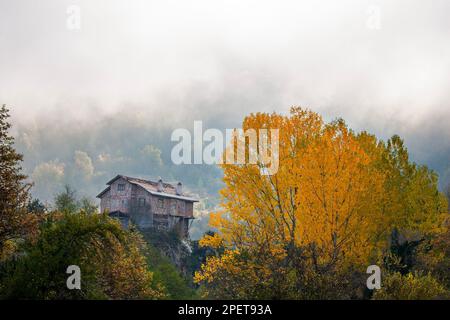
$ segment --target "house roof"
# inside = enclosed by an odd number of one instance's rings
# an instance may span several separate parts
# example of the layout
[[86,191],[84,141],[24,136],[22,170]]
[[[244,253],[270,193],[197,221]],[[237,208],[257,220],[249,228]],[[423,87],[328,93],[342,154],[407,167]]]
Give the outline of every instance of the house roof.
[[158,191],[158,182],[131,177],[126,176],[122,175],[118,175],[107,183],[108,187],[99,194],[96,198],[102,198],[103,194],[110,190],[110,186],[118,179],[123,179],[130,183],[138,186],[144,189],[148,192],[153,195],[170,198],[180,199],[181,200],[193,202],[198,202],[199,200],[195,198],[183,195],[178,195],[176,192],[176,187],[171,184],[163,182],[163,192]]
[[105,193],[111,189],[109,185],[106,189],[105,189],[95,197],[100,198],[101,198]]

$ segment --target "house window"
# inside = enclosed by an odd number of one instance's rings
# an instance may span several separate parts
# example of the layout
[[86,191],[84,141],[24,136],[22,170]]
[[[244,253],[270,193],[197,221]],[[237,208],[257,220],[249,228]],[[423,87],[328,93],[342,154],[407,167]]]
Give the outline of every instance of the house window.
[[139,207],[144,207],[145,205],[145,198],[139,198]]
[[158,207],[160,208],[164,208],[164,200],[162,199],[158,199]]
[[169,212],[173,215],[175,215],[177,212],[176,213],[177,209],[177,204],[174,200],[171,204],[171,212]]
[[124,191],[125,189],[125,184],[118,184],[118,191]]

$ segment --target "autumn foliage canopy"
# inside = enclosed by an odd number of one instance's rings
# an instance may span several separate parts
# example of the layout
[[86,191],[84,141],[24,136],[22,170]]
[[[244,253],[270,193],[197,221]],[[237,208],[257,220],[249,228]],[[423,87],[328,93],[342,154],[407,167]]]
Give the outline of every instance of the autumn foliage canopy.
[[[225,187],[222,191],[222,210],[212,215],[209,223],[218,231],[213,235],[208,235],[201,240],[202,245],[223,248],[224,253],[209,258],[195,277],[196,282],[203,284],[207,295],[219,297],[239,298],[324,298],[343,297],[336,289],[356,282],[347,275],[364,273],[368,265],[380,262],[388,248],[392,230],[400,230],[407,239],[417,239],[443,232],[447,207],[446,198],[437,190],[437,176],[426,168],[410,162],[402,140],[396,136],[385,142],[366,132],[356,133],[347,127],[343,119],[327,123],[316,113],[293,107],[289,115],[257,113],[246,117],[242,129],[279,129],[279,171],[273,175],[260,175],[261,164],[223,165]],[[355,292],[346,288],[346,293]]]

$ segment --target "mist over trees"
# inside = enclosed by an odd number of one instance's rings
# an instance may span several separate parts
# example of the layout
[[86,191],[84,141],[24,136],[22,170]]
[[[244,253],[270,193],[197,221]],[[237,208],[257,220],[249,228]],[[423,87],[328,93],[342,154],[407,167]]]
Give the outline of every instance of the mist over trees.
[[[76,190],[67,185],[56,195],[52,208],[47,206],[38,199],[32,199],[29,193],[31,184],[27,183],[21,167],[22,155],[16,152],[13,139],[9,134],[9,110],[3,105],[0,111],[0,265],[0,298],[7,299],[158,299],[189,298],[195,295],[188,282],[171,263],[163,258],[151,244],[143,240],[142,235],[135,229],[124,230],[119,222],[103,214],[99,214],[96,205],[87,197],[78,198]],[[82,272],[82,290],[69,290],[66,284],[68,266],[76,265]],[[87,160],[82,154],[81,159]]]
[[[254,3],[200,0],[196,1],[98,1],[0,1],[0,102],[14,107],[0,109],[0,299],[399,299],[450,299],[450,94],[449,85],[450,47],[450,1],[346,1],[347,6],[335,1],[258,1]],[[168,182],[182,181],[184,191],[201,200],[195,204],[189,239],[181,238],[173,232],[134,227],[124,229],[119,222],[100,210],[96,195],[106,187],[105,183],[118,174]],[[258,166],[174,165],[170,158],[174,142],[169,140],[174,129],[185,128],[191,132],[195,120],[201,120],[205,129],[269,127],[281,130],[280,171],[273,176],[261,176]],[[82,270],[82,291],[70,291],[66,286],[68,265],[79,265]],[[366,285],[368,264],[382,270],[382,287],[374,291]],[[314,108],[314,112],[300,108],[290,108],[294,103]],[[134,201],[125,201],[121,203],[133,207]]]
[[[102,190],[109,179],[119,173],[132,176],[155,179],[159,176],[168,182],[182,181],[186,190],[206,199],[197,210],[198,217],[192,225],[192,235],[196,239],[209,229],[207,225],[209,219],[207,212],[212,210],[219,203],[218,191],[223,187],[222,172],[218,167],[207,165],[173,165],[170,156],[174,143],[170,141],[172,130],[178,127],[191,128],[192,122],[183,121],[157,121],[152,117],[121,112],[109,117],[102,116],[89,124],[72,124],[66,120],[49,126],[45,122],[27,126],[21,125],[15,129],[16,148],[25,155],[23,166],[24,172],[34,184],[31,192],[34,197],[39,199],[48,206],[54,205],[54,198],[67,184],[76,189],[79,198],[85,197],[97,203],[96,195]],[[438,183],[442,191],[450,182],[450,169],[448,161],[450,150],[446,149],[445,143],[441,141],[439,149],[443,151],[436,155],[432,153],[421,156],[430,162],[430,168],[435,169],[440,177]],[[239,126],[239,122],[232,124],[228,118],[224,120],[211,115],[210,120],[205,122],[205,127],[221,128]],[[430,129],[426,129],[431,140],[436,141],[435,133]],[[426,138],[420,137],[421,141],[429,146],[436,144],[427,142]],[[419,147],[409,149],[410,157]],[[414,144],[417,139],[410,139],[410,144]]]
[[[193,123],[159,124],[151,119],[144,121],[136,115],[124,116],[119,112],[116,117],[101,118],[92,125],[55,124],[50,126],[43,123],[27,126],[21,125],[15,129],[16,149],[25,156],[23,165],[24,171],[34,183],[33,196],[51,204],[55,194],[68,184],[77,189],[81,196],[95,197],[109,179],[119,173],[150,178],[162,177],[166,181],[182,181],[187,188],[197,193],[214,196],[222,186],[221,177],[221,170],[214,166],[202,165],[189,166],[172,164],[170,153],[174,143],[169,140],[172,132],[178,125],[190,129]],[[421,156],[440,176],[439,184],[442,191],[450,182],[450,169],[448,161],[450,150],[442,146],[440,153],[435,157],[431,154]],[[215,119],[208,121],[209,127],[224,128],[228,122]],[[417,148],[410,148],[410,153],[414,155]],[[416,139],[411,139],[410,144],[414,144]],[[434,143],[423,142],[428,145],[434,145]],[[430,137],[436,139],[433,132]]]
[[[222,185],[222,172],[218,167],[207,165],[174,165],[169,157],[174,143],[169,140],[174,127],[155,125],[155,121],[147,123],[133,117],[114,117],[100,120],[96,125],[90,126],[61,125],[57,124],[53,127],[44,126],[30,127],[21,127],[17,129],[16,148],[25,154],[23,168],[33,185],[31,194],[49,207],[55,207],[55,195],[68,186],[76,190],[79,200],[84,198],[98,204],[96,196],[105,186],[106,182],[118,174],[154,179],[160,176],[167,182],[181,181],[186,191],[195,194],[209,201],[203,201],[201,210],[213,208],[218,202],[218,192]],[[193,238],[199,238],[207,229],[208,218],[203,214],[193,224]],[[186,124],[187,129],[193,124]]]
[[[224,174],[219,207],[213,198],[204,197],[199,212],[209,218],[209,208],[216,207],[207,227],[201,218],[202,228],[213,228],[200,241],[189,244],[170,233],[151,230],[123,229],[118,221],[99,213],[92,199],[68,184],[59,187],[50,206],[29,195],[30,186],[20,166],[23,157],[16,152],[9,132],[8,111],[4,106],[1,110],[1,166],[3,198],[0,229],[0,298],[57,299],[186,299],[200,297],[219,299],[447,299],[450,292],[450,234],[447,197],[438,190],[438,176],[426,167],[412,162],[402,139],[397,135],[384,142],[366,132],[356,133],[341,119],[327,123],[316,113],[294,107],[289,115],[254,113],[244,119],[243,128],[283,128],[280,138],[280,170],[274,176],[261,176],[261,164],[221,165]],[[94,162],[86,151],[75,151],[72,180],[78,171],[79,183],[93,180],[97,172],[96,165],[105,155]],[[380,291],[368,292],[365,288],[365,269],[368,264],[378,264],[383,270],[384,285]],[[70,291],[65,285],[67,265],[82,266],[84,291]],[[164,150],[149,144],[139,150],[140,154],[153,159],[152,166],[169,170],[164,165]],[[199,192],[204,188],[203,179],[195,186]],[[142,163],[141,171],[148,167]]]
[[139,124],[125,119],[115,118],[102,121],[94,127],[82,128],[73,127],[67,128],[58,128],[58,132],[45,128],[20,128],[17,140],[17,148],[26,155],[24,169],[34,183],[32,194],[43,201],[51,203],[55,194],[61,190],[65,185],[70,185],[78,191],[80,196],[87,196],[93,198],[104,188],[106,182],[118,173],[128,175],[154,179],[160,175],[167,182],[182,181],[187,189],[197,193],[214,194],[218,191],[221,185],[221,173],[219,169],[213,166],[200,165],[196,166],[174,165],[169,157],[173,144],[170,140],[172,129]]

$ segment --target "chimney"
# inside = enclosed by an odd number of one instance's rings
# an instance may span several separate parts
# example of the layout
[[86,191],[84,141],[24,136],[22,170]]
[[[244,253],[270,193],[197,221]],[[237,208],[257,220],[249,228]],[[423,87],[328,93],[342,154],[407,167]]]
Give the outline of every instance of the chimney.
[[182,195],[182,183],[180,182],[178,182],[176,188],[176,194],[178,195]]
[[163,192],[164,191],[162,178],[160,176],[158,179],[157,191],[159,192]]

